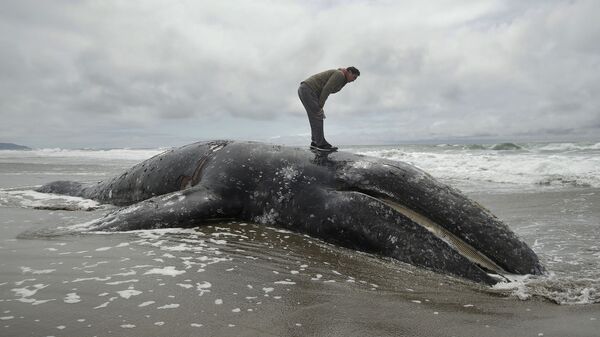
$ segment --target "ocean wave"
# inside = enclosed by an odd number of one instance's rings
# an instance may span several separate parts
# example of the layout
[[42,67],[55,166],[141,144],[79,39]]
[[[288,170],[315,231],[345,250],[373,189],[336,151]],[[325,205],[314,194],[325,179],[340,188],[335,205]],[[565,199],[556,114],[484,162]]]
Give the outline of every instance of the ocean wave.
[[72,149],[50,148],[44,149],[37,149],[25,151],[0,151],[1,157],[20,158],[24,158],[39,157],[43,158],[47,157],[54,158],[83,158],[98,159],[121,160],[144,160],[167,150],[163,148],[151,149],[109,149],[105,150],[83,149]]
[[534,188],[547,187],[600,187],[600,157],[587,154],[578,155],[568,154],[547,154],[524,151],[502,151],[479,153],[472,151],[460,151],[426,152],[403,148],[393,148],[358,152],[358,153],[382,158],[407,162],[420,168],[446,183],[450,183],[464,190],[471,190],[483,187],[487,189],[493,186],[510,189],[528,187]]
[[597,177],[584,177],[556,175],[549,175],[541,178],[536,184],[543,186],[561,186],[584,187],[597,187]]
[[465,145],[461,146],[462,149],[471,150],[485,150],[489,149],[489,145],[477,144],[467,144],[469,145]]
[[572,277],[558,277],[553,274],[545,276],[534,276],[530,275],[518,276],[514,275],[508,276],[507,281],[496,284],[492,289],[499,292],[509,292],[509,294],[523,300],[529,300],[535,298],[542,298],[561,305],[576,305],[600,303],[600,280],[596,279],[576,279]]
[[488,144],[446,144],[448,143],[434,145],[432,148],[447,150],[452,150],[475,151],[479,150],[484,151],[500,151],[513,150],[517,151],[552,152],[558,153],[575,152],[585,152],[589,151],[596,152],[600,149],[600,143],[596,142],[580,142],[576,143],[572,142],[560,143],[524,143],[502,142],[504,143]]
[[522,147],[513,143],[499,143],[501,144],[496,144],[491,147],[492,150],[504,151],[509,150],[520,150],[523,148]]
[[514,143],[500,143],[496,144],[439,144],[435,146],[438,148],[452,149],[459,150],[491,150],[495,151],[518,150],[522,150],[523,147]]
[[549,143],[551,144],[540,145],[537,149],[542,151],[564,152],[569,151],[585,151],[592,150],[590,151],[600,150],[600,143]]
[[488,144],[468,144],[460,146],[464,150],[472,150],[493,151],[513,151],[524,150],[527,145],[525,144],[519,145],[515,143],[507,142],[502,143]]
[[0,207],[16,207],[37,209],[50,210],[60,210],[75,211],[79,210],[88,211],[94,210],[102,207],[101,204],[93,200],[76,197],[61,195],[41,193],[28,189],[24,190],[4,189],[0,189]]

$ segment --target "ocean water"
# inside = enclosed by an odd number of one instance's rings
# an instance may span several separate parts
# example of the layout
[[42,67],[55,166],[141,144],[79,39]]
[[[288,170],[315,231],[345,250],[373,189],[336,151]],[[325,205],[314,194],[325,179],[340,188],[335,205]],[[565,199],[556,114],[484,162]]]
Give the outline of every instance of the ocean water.
[[43,228],[78,224],[95,219],[115,208],[89,200],[33,192],[35,187],[54,180],[98,181],[117,174],[165,149],[126,149],[92,150],[43,149],[28,151],[0,151],[0,335],[68,336],[199,335],[297,336],[302,335],[361,336],[370,335],[457,336],[597,336],[600,321],[600,143],[537,143],[348,146],[339,150],[408,162],[426,171],[447,184],[457,187],[506,222],[538,255],[548,271],[545,276],[519,276],[490,288],[425,271],[394,261],[337,247],[304,235],[249,223],[229,222],[195,228],[78,235],[41,235]]

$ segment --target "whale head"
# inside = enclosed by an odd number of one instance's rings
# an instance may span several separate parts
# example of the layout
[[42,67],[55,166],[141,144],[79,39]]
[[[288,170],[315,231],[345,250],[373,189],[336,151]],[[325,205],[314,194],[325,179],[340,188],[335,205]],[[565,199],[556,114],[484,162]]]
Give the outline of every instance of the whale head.
[[451,249],[463,256],[471,263],[485,272],[501,275],[508,274],[543,274],[544,269],[535,253],[504,223],[485,208],[456,189],[440,182],[427,173],[414,166],[401,162],[359,156],[351,160],[342,160],[336,170],[336,178],[340,190],[363,194],[382,206],[387,206],[396,212],[396,216],[404,218],[430,232],[432,236],[438,237]]

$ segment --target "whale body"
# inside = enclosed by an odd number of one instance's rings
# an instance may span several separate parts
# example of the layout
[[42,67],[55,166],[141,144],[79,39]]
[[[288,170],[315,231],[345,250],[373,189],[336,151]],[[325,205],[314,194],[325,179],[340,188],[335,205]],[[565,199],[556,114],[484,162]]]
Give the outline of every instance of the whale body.
[[121,231],[170,227],[193,227],[212,222],[234,219],[280,227],[305,234],[349,248],[390,257],[412,265],[486,284],[494,284],[499,279],[489,274],[542,274],[544,269],[535,253],[505,224],[487,210],[454,188],[440,182],[425,172],[407,163],[343,152],[321,153],[299,148],[253,142],[221,140],[195,143],[167,151],[138,164],[116,177],[95,183],[59,181],[44,185],[36,191],[83,197],[124,207],[86,225],[85,231]]

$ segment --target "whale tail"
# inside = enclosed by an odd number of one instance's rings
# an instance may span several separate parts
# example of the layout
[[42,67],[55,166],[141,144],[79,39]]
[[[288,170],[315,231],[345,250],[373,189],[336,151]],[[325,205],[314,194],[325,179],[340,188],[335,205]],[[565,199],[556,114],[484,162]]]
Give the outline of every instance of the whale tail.
[[44,185],[35,190],[38,192],[45,193],[49,193],[73,196],[82,196],[82,193],[84,185],[80,182],[68,181],[56,181]]

